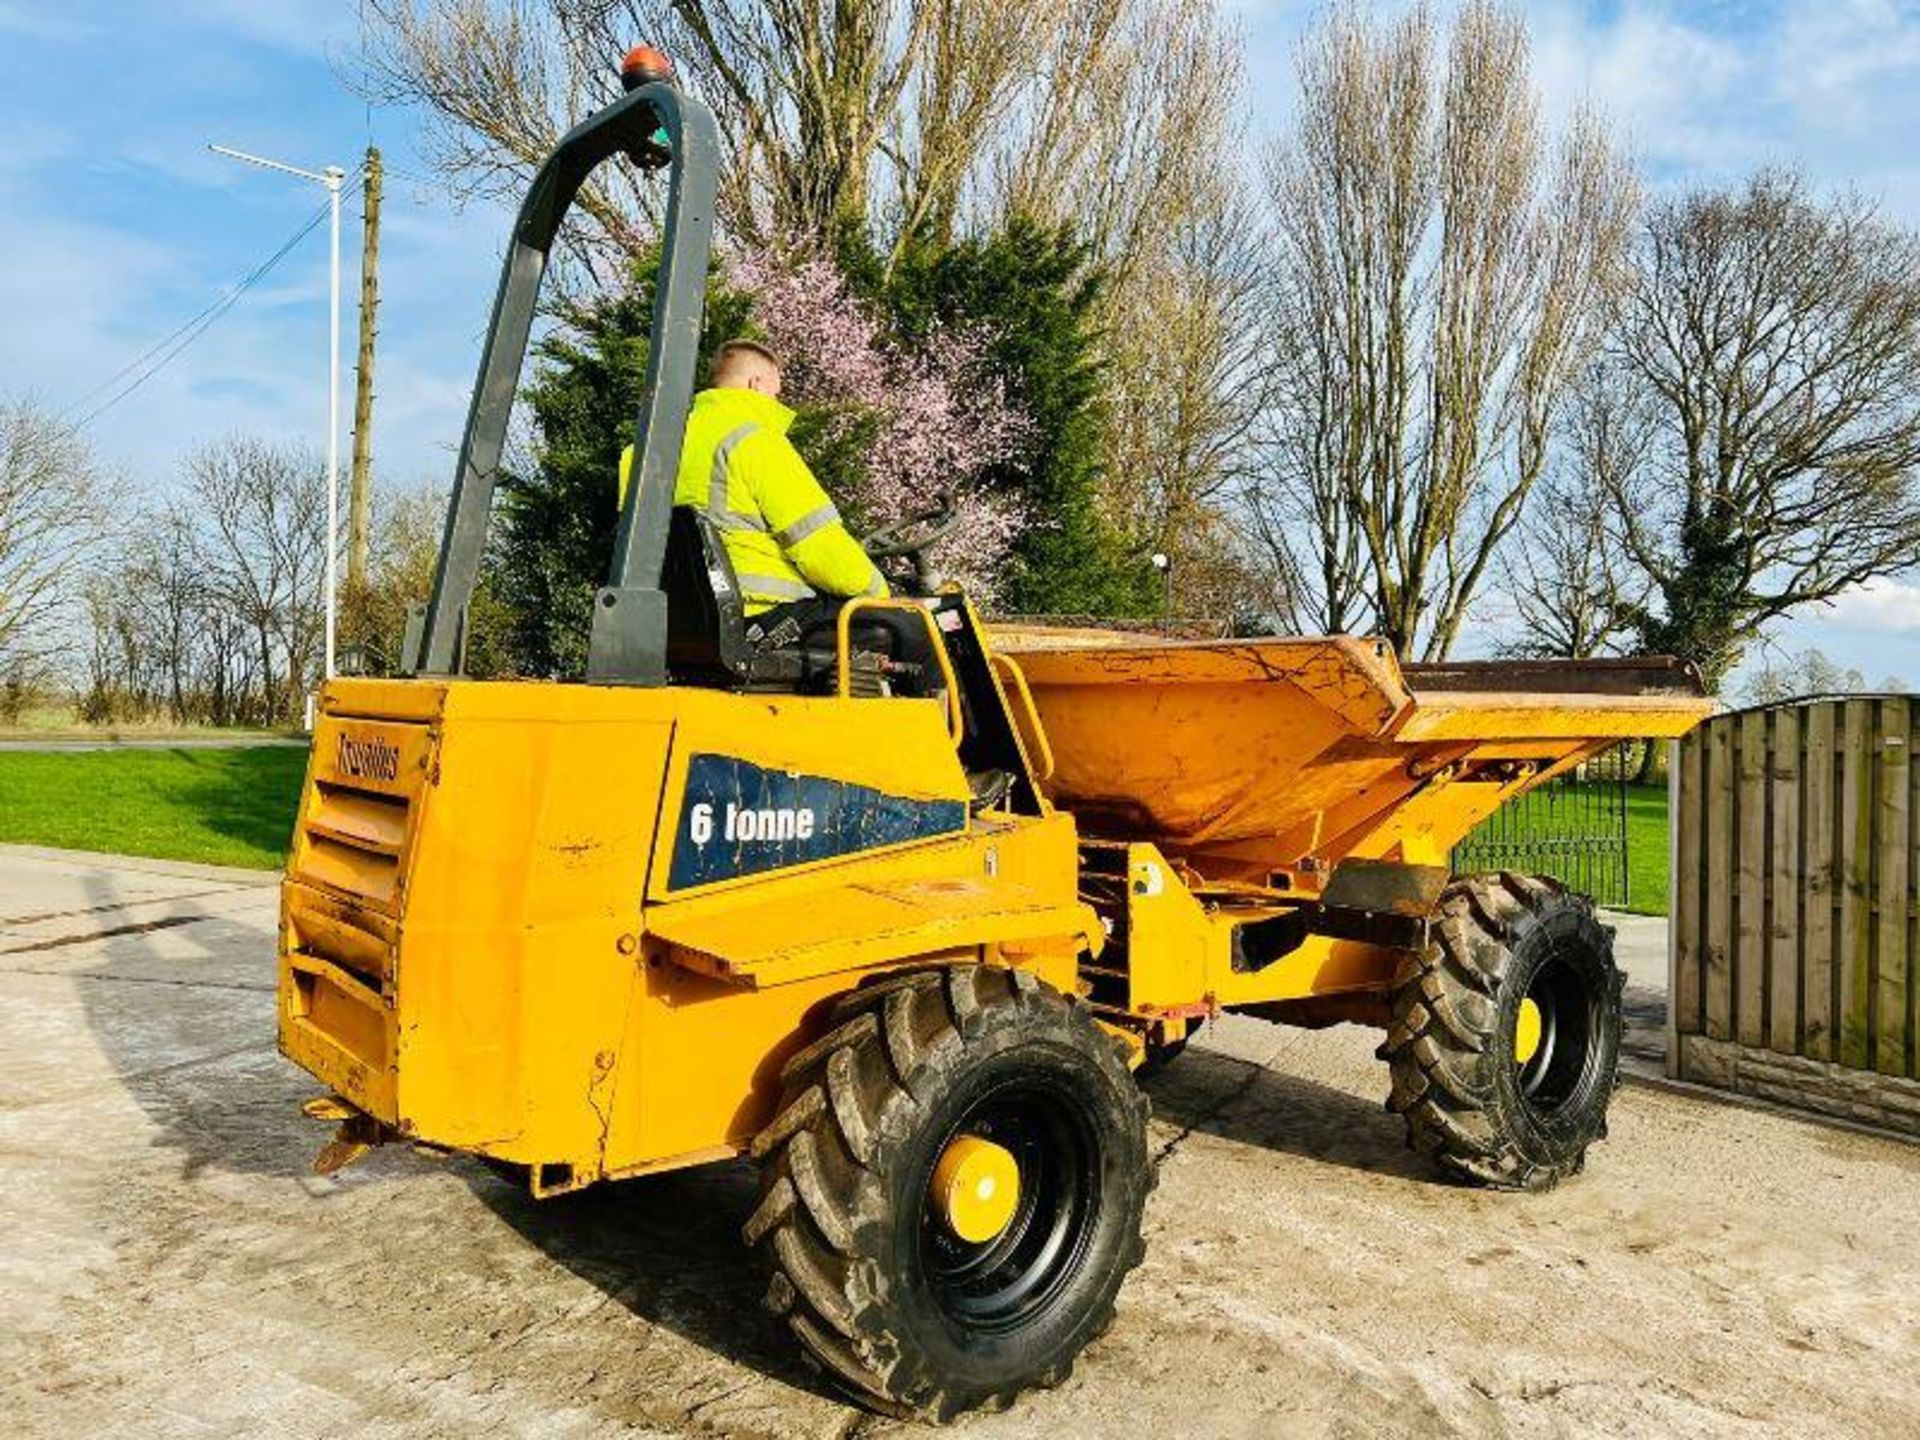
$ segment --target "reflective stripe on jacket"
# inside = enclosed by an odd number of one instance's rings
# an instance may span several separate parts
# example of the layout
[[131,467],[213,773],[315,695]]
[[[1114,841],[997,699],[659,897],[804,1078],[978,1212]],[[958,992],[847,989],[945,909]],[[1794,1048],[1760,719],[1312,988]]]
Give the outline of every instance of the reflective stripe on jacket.
[[[697,394],[690,412],[673,503],[701,508],[720,534],[741,585],[747,615],[818,593],[838,596],[887,595],[888,589],[876,566],[845,528],[838,512],[787,437],[795,412],[769,397],[746,389],[711,389]],[[623,504],[634,455],[629,446],[620,459],[620,493]]]

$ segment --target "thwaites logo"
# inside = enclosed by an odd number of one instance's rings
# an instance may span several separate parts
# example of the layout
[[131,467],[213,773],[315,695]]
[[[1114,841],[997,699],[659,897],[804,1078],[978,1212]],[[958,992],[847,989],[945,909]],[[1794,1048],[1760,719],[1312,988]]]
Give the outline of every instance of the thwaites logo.
[[359,738],[341,734],[337,738],[336,771],[344,776],[390,782],[397,780],[400,762],[400,751],[397,746],[378,737]]

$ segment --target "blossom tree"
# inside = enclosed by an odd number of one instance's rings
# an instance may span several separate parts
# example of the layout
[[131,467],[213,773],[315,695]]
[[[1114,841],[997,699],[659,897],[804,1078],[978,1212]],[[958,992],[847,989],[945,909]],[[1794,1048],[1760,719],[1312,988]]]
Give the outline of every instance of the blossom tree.
[[1029,420],[1010,400],[987,355],[989,337],[974,331],[938,330],[911,351],[891,341],[833,264],[825,259],[758,250],[733,257],[726,272],[729,286],[748,298],[760,335],[782,359],[787,397],[808,423],[813,447],[849,456],[835,496],[861,521],[874,528],[934,507],[943,494],[953,495],[961,522],[933,556],[942,573],[963,582],[974,596],[990,601],[1010,543],[1028,519],[1013,498],[987,490],[981,479],[992,467],[1017,461],[1031,438]]

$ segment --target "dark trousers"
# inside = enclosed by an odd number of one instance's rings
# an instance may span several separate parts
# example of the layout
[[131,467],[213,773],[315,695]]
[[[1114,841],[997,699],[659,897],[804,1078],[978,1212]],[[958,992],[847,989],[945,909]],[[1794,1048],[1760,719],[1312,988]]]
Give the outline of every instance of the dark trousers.
[[[889,659],[918,667],[917,685],[900,687],[904,693],[929,694],[940,685],[925,622],[895,610],[866,611],[853,623],[851,638],[855,649],[883,654]],[[749,635],[757,629],[762,637],[756,643],[777,648],[797,647],[829,654],[836,650],[838,619],[846,597],[816,596],[777,605],[748,619]],[[797,639],[782,638],[797,631]]]

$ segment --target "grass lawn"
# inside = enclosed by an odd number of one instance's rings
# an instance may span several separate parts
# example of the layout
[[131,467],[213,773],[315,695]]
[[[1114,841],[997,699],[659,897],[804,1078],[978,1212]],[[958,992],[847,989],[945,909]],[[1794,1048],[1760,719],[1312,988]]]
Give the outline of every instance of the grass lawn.
[[283,864],[299,799],[307,756],[305,748],[276,747],[245,749],[120,750],[77,753],[0,752],[0,841],[268,869]]
[[1589,890],[1600,904],[1642,914],[1667,914],[1670,858],[1666,783],[1626,786],[1625,842],[1630,903],[1622,904],[1617,866],[1619,826],[1618,789],[1616,782],[1558,783],[1515,800],[1456,851],[1455,864],[1464,871],[1512,868],[1557,876],[1575,888]]
[[1635,913],[1662,915],[1668,914],[1671,851],[1669,837],[1669,791],[1664,783],[1656,785],[1628,786],[1627,840],[1631,904],[1626,908]]

